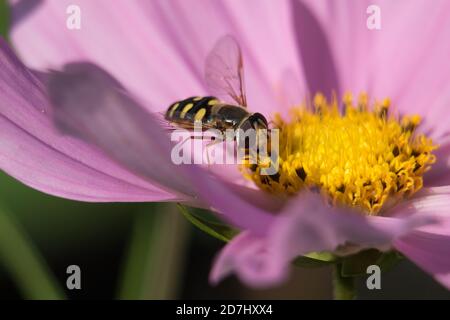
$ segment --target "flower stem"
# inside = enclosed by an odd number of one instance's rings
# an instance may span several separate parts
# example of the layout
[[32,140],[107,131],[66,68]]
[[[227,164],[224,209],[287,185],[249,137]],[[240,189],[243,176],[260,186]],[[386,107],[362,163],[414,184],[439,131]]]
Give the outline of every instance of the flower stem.
[[123,272],[120,283],[119,299],[175,299],[178,289],[178,281],[182,275],[182,268],[185,251],[189,238],[189,226],[173,205],[153,204],[151,206],[147,206],[141,211],[135,213],[135,224],[125,262],[123,266]]
[[342,276],[342,264],[338,263],[339,264],[335,264],[334,272],[334,276],[333,287],[334,285],[333,294],[335,300],[351,300],[356,298],[356,290],[355,281],[354,277],[346,277]]
[[5,0],[0,0],[0,35],[5,38],[4,39],[8,40],[8,32],[10,24],[10,14],[8,6]]
[[14,216],[0,207],[0,264],[6,267],[6,270],[10,273],[26,299],[43,299],[54,300],[65,299],[65,295],[56,278],[33,243]]

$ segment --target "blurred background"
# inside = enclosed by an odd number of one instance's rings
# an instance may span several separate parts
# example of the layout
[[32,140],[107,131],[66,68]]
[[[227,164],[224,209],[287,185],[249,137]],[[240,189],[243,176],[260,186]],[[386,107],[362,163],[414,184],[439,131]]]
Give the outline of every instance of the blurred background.
[[[208,284],[208,276],[214,257],[223,246],[222,242],[203,233],[186,221],[174,205],[164,204],[99,204],[83,203],[55,198],[28,188],[0,172],[0,299],[64,299],[172,299],[176,298],[187,299],[331,299],[331,268],[307,269],[296,268],[289,283],[281,287],[270,290],[252,290],[243,286],[233,276],[214,288]],[[360,279],[358,297],[364,299],[450,299],[450,293],[409,262],[403,261],[398,267],[382,275],[382,290],[370,291],[365,288],[365,279]],[[66,285],[67,275],[66,270],[69,265],[78,265],[81,269],[81,290],[67,290]],[[6,37],[8,21],[5,3],[0,0],[0,33]]]

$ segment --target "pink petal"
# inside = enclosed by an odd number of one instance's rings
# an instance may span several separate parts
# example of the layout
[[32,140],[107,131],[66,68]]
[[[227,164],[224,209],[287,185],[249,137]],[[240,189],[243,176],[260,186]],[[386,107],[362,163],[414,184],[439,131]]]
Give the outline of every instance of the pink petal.
[[138,201],[181,200],[172,195],[153,186],[118,166],[97,150],[85,144],[70,138],[62,136],[54,130],[48,115],[48,103],[41,84],[14,56],[3,40],[0,40],[0,168],[20,181],[37,189],[51,194],[72,199],[88,201]]
[[[448,118],[442,117],[450,100],[450,66],[447,59],[450,54],[450,11],[450,2],[443,0],[433,1],[432,6],[427,0],[405,0],[395,1],[371,0],[354,2],[349,0],[336,3],[324,0],[312,1],[299,1],[298,7],[308,7],[316,22],[320,23],[321,30],[329,45],[331,58],[327,60],[333,66],[327,72],[323,71],[324,78],[322,86],[327,88],[329,78],[333,77],[336,69],[340,92],[349,90],[356,92],[363,90],[379,99],[390,97],[397,109],[404,113],[418,113],[425,117],[424,128],[431,131],[433,137],[437,138],[448,130],[449,123]],[[369,30],[366,26],[368,15],[365,10],[371,5],[377,5],[381,10],[381,30]],[[309,41],[301,44],[301,51],[315,50],[314,46],[309,48]],[[302,10],[296,9],[297,20],[303,17]],[[309,55],[325,55],[317,50]],[[311,29],[305,28],[305,34]],[[320,61],[310,61],[315,64]]]
[[448,135],[443,141],[439,141],[439,148],[432,153],[436,156],[436,162],[432,166],[431,170],[428,171],[424,176],[424,184],[426,187],[443,186],[450,185],[450,135]]
[[435,217],[439,218],[439,223],[422,227],[418,230],[433,234],[437,234],[441,235],[450,236],[450,186],[442,186],[440,187],[425,188],[422,190],[412,198],[398,205],[392,210],[391,214],[399,217],[412,215],[423,216],[432,215]]
[[407,257],[433,276],[440,283],[450,290],[450,235],[442,235],[418,231],[415,232],[395,241],[394,246]]
[[378,248],[382,250],[390,247],[392,241],[420,227],[437,222],[434,217],[426,215],[413,215],[402,218],[364,216],[339,208],[327,207],[320,196],[309,193],[303,193],[292,202],[274,222],[271,226],[266,236],[256,236],[248,231],[230,242],[219,255],[216,261],[211,274],[211,281],[215,283],[232,272],[236,273],[244,282],[251,286],[264,287],[277,284],[285,278],[290,262],[297,256],[316,251],[335,251],[339,253],[359,251],[364,248]]
[[133,100],[121,85],[103,70],[91,64],[78,63],[66,66],[63,72],[54,72],[49,75],[49,90],[53,106],[53,114],[60,130],[94,145],[127,168],[147,180],[174,191],[181,195],[186,195],[192,198],[198,203],[205,204],[222,213],[224,219],[243,229],[249,229],[258,234],[265,234],[273,218],[269,213],[252,205],[235,193],[237,189],[230,188],[229,184],[221,181],[195,165],[175,165],[170,158],[171,147],[168,135],[164,133],[154,114],[147,112],[140,104]]
[[347,244],[360,249],[375,247],[381,249],[388,248],[392,240],[422,226],[432,224],[437,222],[436,218],[431,215],[411,215],[403,218],[376,216],[365,216],[343,207],[327,207],[320,196],[309,194],[305,194],[297,199],[291,205],[287,207],[275,226],[272,230],[272,240],[278,248],[277,253],[281,258],[291,257],[315,251],[334,251]]
[[[59,1],[50,0],[43,2],[30,14],[13,28],[11,36],[13,42],[21,57],[29,67],[39,70],[45,70],[49,68],[57,69],[66,63],[74,61],[87,60],[94,62],[110,70],[117,77],[123,81],[127,80],[127,87],[131,89],[143,99],[150,101],[156,106],[161,106],[160,110],[169,105],[175,99],[177,91],[181,97],[201,93],[202,88],[192,75],[191,71],[180,56],[168,41],[150,21],[156,21],[152,11],[142,10],[147,5],[142,2],[119,2],[112,6],[109,1],[77,1],[76,4],[81,7],[82,26],[81,30],[69,30],[66,26],[67,15],[65,10],[74,2],[65,0]],[[173,85],[179,81],[183,86]]]
[[12,8],[10,11],[14,14],[11,20],[12,24],[16,25],[18,24],[31,13],[41,4],[43,0],[25,1],[27,0],[9,0],[9,2]]
[[158,184],[162,187],[169,188],[181,194],[188,194],[193,198],[195,194],[185,176],[177,174],[177,170],[170,157],[170,153],[164,153],[166,145],[156,138],[150,138],[152,134],[152,120],[151,115],[127,95],[122,86],[107,74],[94,65],[85,63],[66,65],[63,72],[54,72],[49,75],[49,93],[54,110],[54,116],[58,127],[65,133],[77,136],[83,140],[91,142],[95,145],[102,146],[102,150],[109,154],[134,172]]
[[108,70],[138,98],[150,103],[154,110],[162,111],[173,101],[193,95],[199,95],[207,93],[203,80],[203,71],[206,56],[218,39],[225,34],[233,34],[242,45],[244,53],[247,89],[250,107],[269,116],[277,107],[275,90],[283,71],[288,68],[301,75],[301,71],[292,30],[291,18],[288,1],[274,2],[270,0],[228,1],[188,0],[162,1],[124,1],[111,5],[109,0],[80,0],[76,2],[82,10],[82,30],[68,30],[65,26],[67,16],[66,9],[74,1],[66,0],[47,0],[12,30],[12,39],[21,56],[29,66],[41,70],[49,67],[58,68],[71,61],[88,60]]
[[210,283],[216,284],[226,277],[235,272],[243,282],[253,287],[268,287],[276,283],[280,283],[286,280],[288,273],[288,265],[279,263],[270,257],[274,255],[270,251],[272,248],[265,238],[258,237],[247,231],[242,233],[234,238],[220,253],[215,260],[213,267],[210,274]]
[[292,3],[292,11],[293,21],[295,28],[295,35],[299,49],[299,57],[302,60],[305,72],[304,75],[308,85],[309,92],[310,97],[319,92],[323,93],[330,97],[333,92],[339,93],[339,78],[336,67],[330,42],[328,37],[332,35],[325,30],[316,17],[317,13],[313,11],[308,7],[309,3],[305,3],[295,0]]

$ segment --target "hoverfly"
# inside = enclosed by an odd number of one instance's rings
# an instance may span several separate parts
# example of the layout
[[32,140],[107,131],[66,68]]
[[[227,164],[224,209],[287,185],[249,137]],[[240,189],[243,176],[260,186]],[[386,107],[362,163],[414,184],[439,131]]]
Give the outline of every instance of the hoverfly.
[[238,43],[232,36],[223,36],[216,44],[207,57],[205,69],[205,78],[208,86],[213,93],[224,100],[221,100],[215,96],[197,97],[192,97],[173,103],[167,110],[165,114],[165,119],[176,126],[190,130],[194,129],[195,122],[200,123],[202,130],[212,129],[216,129],[223,133],[228,129],[232,129],[237,132],[235,139],[238,144],[238,148],[249,149],[248,143],[244,141],[244,147],[238,133],[252,129],[256,132],[265,131],[267,138],[268,123],[265,117],[259,113],[250,113],[247,108],[247,101],[244,84],[244,76],[242,52]]

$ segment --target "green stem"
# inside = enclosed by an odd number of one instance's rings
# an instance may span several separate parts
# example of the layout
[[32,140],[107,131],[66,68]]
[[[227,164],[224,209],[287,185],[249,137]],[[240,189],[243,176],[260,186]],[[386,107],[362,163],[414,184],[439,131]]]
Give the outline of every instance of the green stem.
[[124,266],[119,288],[119,299],[171,299],[175,298],[178,290],[177,283],[182,273],[183,260],[188,238],[188,225],[178,212],[174,205],[157,204],[149,207],[135,215],[135,223],[133,232]]
[[4,37],[4,39],[8,41],[8,34],[10,23],[10,16],[9,7],[6,1],[4,0],[0,0],[0,36]]
[[41,299],[56,300],[65,298],[64,293],[42,257],[27,235],[16,220],[14,216],[6,212],[0,208],[0,263],[4,264],[7,270],[11,275],[27,299]]
[[339,264],[335,264],[334,275],[333,288],[334,286],[333,294],[335,300],[351,300],[356,298],[356,294],[355,277],[342,277],[342,264],[338,263]]

